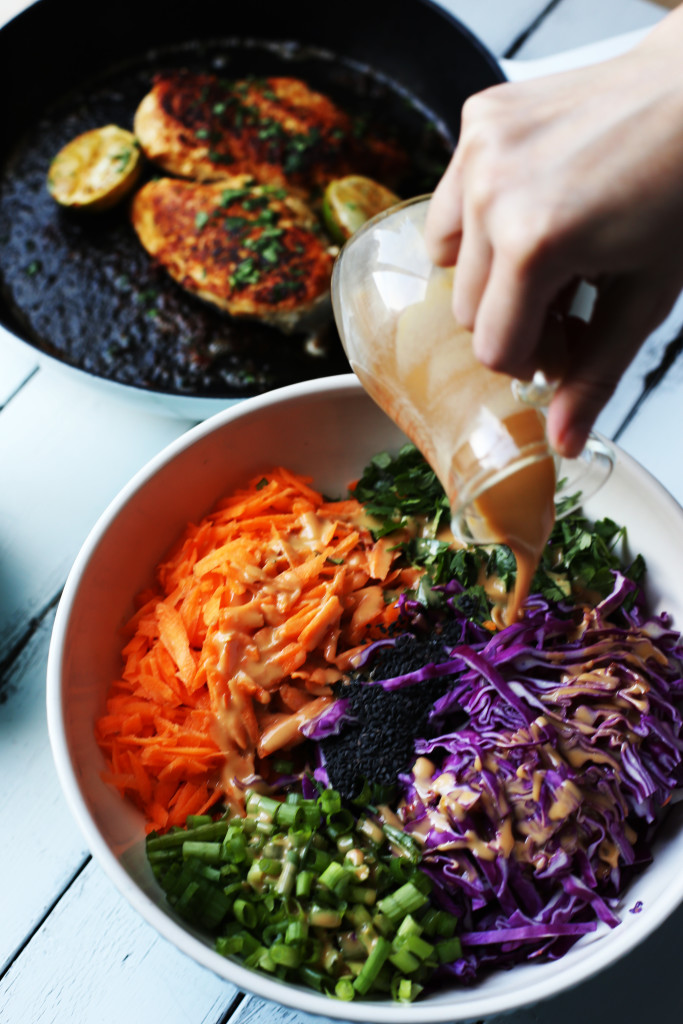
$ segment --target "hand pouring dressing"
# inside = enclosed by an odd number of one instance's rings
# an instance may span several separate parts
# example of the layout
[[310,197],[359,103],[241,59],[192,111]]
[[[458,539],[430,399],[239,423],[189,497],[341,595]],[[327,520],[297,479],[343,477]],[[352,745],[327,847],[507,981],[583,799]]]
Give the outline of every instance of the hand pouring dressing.
[[[333,304],[340,335],[351,366],[368,393],[421,451],[442,483],[451,504],[453,535],[463,543],[508,544],[517,561],[517,583],[505,610],[504,620],[509,624],[518,618],[555,518],[556,460],[547,442],[543,411],[524,399],[525,389],[505,375],[488,370],[474,358],[470,333],[456,322],[451,311],[452,271],[434,267],[426,255],[422,234],[428,199],[423,197],[400,205],[370,221],[346,243],[336,263],[332,283]],[[600,442],[589,451],[591,469],[600,460],[597,487],[611,470],[611,456]],[[571,484],[578,486],[575,472]]]

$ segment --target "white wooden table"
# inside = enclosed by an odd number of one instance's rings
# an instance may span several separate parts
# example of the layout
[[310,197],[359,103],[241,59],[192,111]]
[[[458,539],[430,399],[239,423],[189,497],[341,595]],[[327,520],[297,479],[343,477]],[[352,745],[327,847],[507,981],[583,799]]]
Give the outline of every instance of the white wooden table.
[[[0,332],[0,1023],[5,1024],[122,1024],[181,1024],[305,1023],[311,1019],[241,993],[176,952],[128,907],[90,856],[60,794],[49,749],[44,708],[45,665],[54,610],[70,565],[95,519],[130,476],[158,450],[189,427],[189,422],[140,410],[40,366],[31,350]],[[559,66],[556,53],[581,47],[562,63],[591,61],[632,41],[629,35],[596,50],[591,45],[654,24],[665,12],[643,0],[449,0],[446,5],[473,29],[498,57],[514,54],[514,64],[505,64],[509,75],[533,74]],[[683,1020],[683,997],[679,975],[683,910],[676,911],[660,931],[624,961],[571,993],[507,1018],[510,1024],[538,1022],[601,1024],[607,1019],[632,1024],[645,1020],[676,1024]],[[683,321],[682,301],[664,326],[647,342],[597,426],[635,456],[683,503],[683,468],[679,440],[683,433],[683,355],[673,360],[666,375],[658,371]],[[25,0],[0,0],[0,24],[26,5]]]

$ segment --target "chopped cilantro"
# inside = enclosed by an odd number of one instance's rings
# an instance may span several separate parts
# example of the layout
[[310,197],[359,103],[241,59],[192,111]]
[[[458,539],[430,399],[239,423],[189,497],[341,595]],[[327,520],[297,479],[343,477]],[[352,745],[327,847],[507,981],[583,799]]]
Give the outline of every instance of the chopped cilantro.
[[287,198],[287,191],[279,186],[269,185],[265,185],[261,188],[264,194],[272,195],[275,199],[283,199]]
[[245,199],[242,204],[244,208],[249,211],[258,210],[263,208],[268,205],[268,200],[265,196],[259,195],[252,195]]
[[133,156],[133,148],[127,148],[116,154],[111,157],[112,162],[118,165],[116,170],[121,174],[123,174],[128,166]]
[[249,222],[246,218],[239,216],[226,216],[223,221],[223,225],[226,231],[231,232],[243,229]]
[[239,289],[258,282],[260,278],[260,272],[253,257],[248,257],[239,264],[228,280],[232,288]]
[[201,210],[196,213],[195,219],[195,227],[199,230],[203,229],[209,221],[209,215],[205,210]]
[[[228,165],[233,163],[234,159],[232,155],[227,153],[222,153],[213,149],[208,152],[209,159],[214,163]],[[215,139],[215,136],[211,137]]]
[[417,449],[411,444],[405,444],[395,458],[385,452],[374,456],[354,489],[354,496],[365,505],[367,511],[381,522],[379,528],[373,531],[376,537],[383,536],[401,528],[409,526],[415,517],[434,518],[434,532],[450,519],[450,509],[442,488],[433,472]]
[[268,247],[262,249],[260,255],[265,262],[273,264],[278,262],[282,254],[282,246],[276,243],[271,243]]
[[271,291],[273,299],[277,301],[284,299],[290,295],[301,291],[302,283],[299,281],[285,279],[276,281],[272,286]]
[[224,188],[221,194],[221,205],[225,207],[229,206],[233,203],[242,200],[251,195],[251,190],[246,187],[241,188]]
[[280,214],[271,208],[261,210],[254,223],[259,226],[276,224],[280,218]]
[[286,134],[282,125],[278,122],[272,119],[263,119],[260,127],[257,133],[259,139],[264,141],[272,139],[276,139],[280,138]]
[[[436,476],[413,444],[405,444],[395,456],[383,452],[373,457],[353,490],[353,495],[378,522],[372,531],[376,538],[406,528],[409,538],[396,542],[409,562],[426,570],[417,595],[423,602],[441,599],[433,588],[453,578],[457,578],[465,589],[456,601],[472,617],[482,622],[490,615],[490,604],[481,583],[484,578],[497,577],[507,592],[513,588],[516,577],[515,559],[510,549],[503,545],[457,548],[437,539],[439,529],[450,522],[450,510],[446,496]],[[575,592],[593,592],[602,598],[612,590],[613,581],[612,570],[619,569],[637,583],[642,579],[646,567],[641,555],[629,562],[626,550],[626,530],[607,517],[592,524],[579,509],[556,521],[532,584],[532,591],[552,601],[568,598]],[[416,523],[431,524],[426,535],[414,536]]]

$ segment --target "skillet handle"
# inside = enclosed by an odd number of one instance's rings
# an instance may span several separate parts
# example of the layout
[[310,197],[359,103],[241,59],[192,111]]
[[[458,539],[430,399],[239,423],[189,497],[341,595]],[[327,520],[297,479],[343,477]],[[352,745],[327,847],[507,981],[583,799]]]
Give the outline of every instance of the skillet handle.
[[603,40],[546,57],[528,60],[500,58],[499,63],[504,74],[509,81],[521,81],[576,68],[582,67],[615,57],[628,51],[641,41],[651,29],[639,29]]

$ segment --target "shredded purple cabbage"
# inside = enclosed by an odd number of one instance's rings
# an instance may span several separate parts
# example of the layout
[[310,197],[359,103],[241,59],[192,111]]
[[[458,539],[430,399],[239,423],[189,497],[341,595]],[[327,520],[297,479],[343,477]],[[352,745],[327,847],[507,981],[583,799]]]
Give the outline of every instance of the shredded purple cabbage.
[[353,720],[348,711],[349,701],[344,698],[339,698],[316,717],[305,722],[300,728],[302,734],[312,740],[319,741],[332,735],[338,735],[344,723]]
[[[436,902],[461,918],[462,957],[441,972],[470,984],[484,968],[509,966],[525,958],[557,959],[600,922],[614,928],[619,922],[615,907],[634,871],[650,862],[650,838],[672,793],[683,784],[683,723],[678,705],[683,693],[681,636],[671,629],[666,616],[647,617],[634,597],[635,584],[616,571],[612,593],[593,609],[566,604],[552,605],[537,595],[528,602],[524,619],[494,635],[467,620],[449,600],[437,615],[456,618],[458,641],[447,648],[447,660],[370,684],[391,690],[436,677],[456,676],[455,686],[435,703],[431,716],[438,736],[416,740],[414,769],[401,777],[404,828],[422,837],[422,868],[434,882]],[[434,612],[411,600],[402,600],[400,627],[416,634],[435,629]],[[342,699],[308,727],[313,740],[339,732],[349,711]],[[371,665],[374,651],[395,641],[387,637],[365,650],[360,666]],[[458,593],[459,583],[446,586],[446,596]],[[324,762],[315,771],[324,779]]]
[[[432,879],[439,902],[462,919],[463,961],[448,969],[463,980],[474,980],[483,966],[506,966],[531,956],[555,959],[600,922],[613,927],[620,922],[614,909],[634,870],[649,862],[651,836],[671,793],[683,784],[683,724],[678,704],[683,692],[681,640],[664,616],[647,619],[637,604],[628,613],[623,606],[634,585],[617,572],[612,593],[594,609],[551,606],[539,596],[530,600],[524,620],[479,642],[456,645],[438,671],[460,673],[454,688],[436,703],[431,717],[439,723],[439,736],[416,743],[417,762],[403,779],[405,828],[423,837],[423,868]],[[465,727],[448,728],[450,720],[462,721],[462,710],[469,716]],[[406,684],[398,678],[380,682],[386,689]]]

